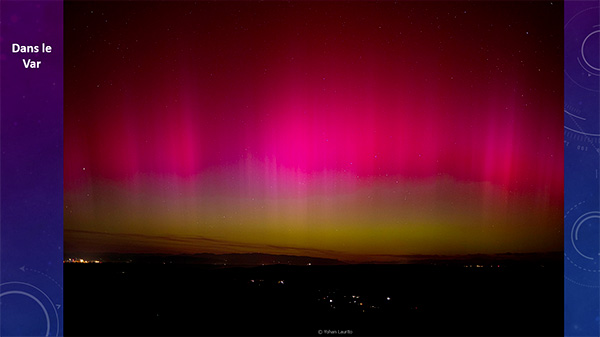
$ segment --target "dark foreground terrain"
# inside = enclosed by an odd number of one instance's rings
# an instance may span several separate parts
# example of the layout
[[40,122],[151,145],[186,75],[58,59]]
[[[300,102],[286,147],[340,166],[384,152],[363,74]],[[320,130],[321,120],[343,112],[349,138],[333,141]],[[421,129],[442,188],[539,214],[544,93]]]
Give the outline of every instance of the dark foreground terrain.
[[276,265],[252,267],[217,267],[209,265],[147,264],[129,263],[76,264],[67,263],[64,267],[65,291],[65,336],[103,335],[169,335],[197,336],[204,335],[312,335],[324,334],[436,336],[444,335],[563,336],[563,263],[544,264],[488,265],[480,267],[465,265],[441,266],[437,265],[368,265],[300,266]]

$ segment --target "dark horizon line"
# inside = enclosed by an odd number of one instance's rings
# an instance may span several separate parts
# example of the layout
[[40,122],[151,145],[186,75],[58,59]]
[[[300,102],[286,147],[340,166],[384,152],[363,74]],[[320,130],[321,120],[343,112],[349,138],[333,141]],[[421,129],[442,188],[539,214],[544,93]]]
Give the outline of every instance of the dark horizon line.
[[[263,254],[268,255],[320,259],[332,259],[347,263],[363,263],[368,261],[383,262],[374,260],[413,259],[447,259],[500,256],[504,256],[511,259],[521,256],[533,255],[538,256],[545,254],[564,254],[564,250],[555,250],[543,252],[509,252],[487,253],[439,254],[356,254],[326,249],[308,248],[280,245],[248,243],[212,238],[199,235],[189,236],[153,235],[134,233],[112,233],[74,229],[64,229],[65,234],[74,235],[92,235],[94,241],[110,240],[126,238],[134,245],[127,247],[132,250],[128,252],[118,252],[127,246],[115,245],[113,240],[113,248],[102,249],[102,244],[93,248],[95,252],[86,250],[84,245],[69,245],[70,241],[66,241],[64,256],[76,254],[94,255],[127,254],[144,254],[158,256],[190,256],[194,254],[211,254],[215,256],[231,254]],[[156,245],[155,239],[161,241],[162,245]],[[184,245],[188,249],[176,249]],[[204,253],[198,249],[205,249]]]
[[[337,258],[330,258],[301,255],[275,254],[255,252],[243,253],[236,252],[228,253],[210,253],[206,252],[192,253],[182,253],[178,254],[170,253],[134,253],[112,252],[65,252],[64,258],[80,258],[86,256],[95,256],[95,259],[102,259],[107,257],[114,262],[120,258],[192,258],[211,257],[216,258],[237,257],[288,258],[296,260],[300,259],[304,260],[302,264],[310,263],[311,259],[314,263],[339,264],[405,264],[442,262],[451,263],[482,261],[489,262],[516,262],[558,260],[564,255],[564,251],[551,251],[547,252],[513,253],[511,252],[497,253],[491,253],[449,254],[451,255],[437,254],[404,254],[400,255],[386,254],[369,254],[364,257],[380,257],[393,258],[389,260],[381,260],[367,259],[363,261],[351,260],[344,260]],[[264,265],[293,264],[299,264],[300,261],[283,263],[279,262],[267,263]],[[231,265],[249,264],[234,261],[230,261]]]

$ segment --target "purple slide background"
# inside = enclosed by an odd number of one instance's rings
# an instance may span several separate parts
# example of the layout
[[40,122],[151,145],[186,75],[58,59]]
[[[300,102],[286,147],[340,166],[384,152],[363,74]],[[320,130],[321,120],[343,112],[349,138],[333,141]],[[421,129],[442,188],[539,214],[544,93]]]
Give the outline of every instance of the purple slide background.
[[[600,102],[599,97],[600,73],[598,69],[600,60],[600,1],[565,1],[564,6],[564,143],[565,159],[564,200],[564,336],[600,336],[600,247],[599,243],[600,195],[599,169],[600,165]],[[576,231],[580,234],[576,239],[573,235]],[[584,258],[585,253],[593,258]]]
[[[0,336],[37,335],[57,336],[62,335],[62,308],[63,212],[63,5],[62,1],[1,1],[0,75],[1,79],[0,124],[0,186]],[[13,43],[39,46],[43,43],[52,47],[51,54],[26,54],[12,53],[11,47]],[[22,58],[42,61],[40,69],[25,69]]]

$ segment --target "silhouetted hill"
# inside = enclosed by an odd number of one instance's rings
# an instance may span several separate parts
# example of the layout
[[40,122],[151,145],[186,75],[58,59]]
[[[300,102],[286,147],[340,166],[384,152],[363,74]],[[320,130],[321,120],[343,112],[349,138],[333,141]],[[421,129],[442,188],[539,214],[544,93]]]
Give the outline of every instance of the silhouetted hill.
[[502,264],[528,264],[532,263],[539,264],[563,263],[564,252],[523,253],[511,253],[509,252],[497,254],[476,254],[454,255],[376,255],[376,257],[382,260],[373,260],[366,263],[372,264],[431,264],[454,265],[481,265],[486,266]]
[[242,253],[220,254],[207,253],[189,254],[153,254],[131,253],[71,253],[65,258],[72,258],[90,260],[100,260],[101,262],[120,263],[167,264],[190,264],[226,267],[235,266],[242,267],[268,265],[333,265],[356,264],[413,264],[485,267],[496,267],[501,265],[524,264],[535,264],[540,265],[562,263],[564,254],[560,252],[549,252],[545,253],[513,253],[491,254],[445,255],[372,255],[372,261],[343,261],[336,259],[302,256],[266,254],[262,253]]
[[188,254],[173,255],[167,254],[150,254],[104,253],[94,254],[90,253],[72,253],[65,257],[89,260],[100,260],[101,262],[124,263],[166,264],[197,264],[221,266],[254,266],[280,264],[289,265],[336,265],[345,264],[345,262],[333,259],[303,256],[281,255],[254,253],[214,254],[210,253]]

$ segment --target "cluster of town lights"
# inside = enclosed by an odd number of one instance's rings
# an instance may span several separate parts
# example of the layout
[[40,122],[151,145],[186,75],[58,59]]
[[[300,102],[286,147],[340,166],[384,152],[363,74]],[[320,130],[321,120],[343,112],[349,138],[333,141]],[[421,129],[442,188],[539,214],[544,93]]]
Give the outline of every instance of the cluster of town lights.
[[102,263],[101,261],[97,260],[89,260],[73,258],[70,258],[66,260],[65,259],[64,263]]

